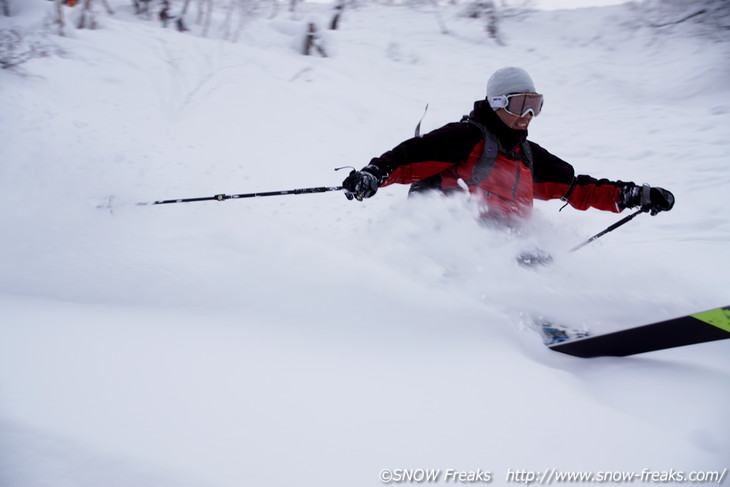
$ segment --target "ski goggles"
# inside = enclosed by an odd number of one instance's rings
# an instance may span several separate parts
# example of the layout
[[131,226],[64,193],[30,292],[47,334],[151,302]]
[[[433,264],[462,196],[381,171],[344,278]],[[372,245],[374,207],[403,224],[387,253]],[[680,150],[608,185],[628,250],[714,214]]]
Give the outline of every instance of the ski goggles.
[[543,95],[535,93],[519,93],[514,94],[489,97],[489,104],[495,110],[501,108],[513,115],[523,117],[530,113],[534,116],[539,116],[543,103]]

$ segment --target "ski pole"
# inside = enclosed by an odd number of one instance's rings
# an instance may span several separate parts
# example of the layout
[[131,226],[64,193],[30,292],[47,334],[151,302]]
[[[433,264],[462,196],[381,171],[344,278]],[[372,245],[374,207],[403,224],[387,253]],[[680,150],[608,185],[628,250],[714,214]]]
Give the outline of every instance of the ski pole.
[[640,214],[649,211],[649,208],[644,207],[611,225],[604,230],[593,236],[568,251],[572,253],[576,251],[593,241],[627,223]]
[[135,205],[141,206],[182,203],[205,201],[223,201],[233,199],[238,199],[259,197],[293,195],[302,194],[319,193],[343,190],[342,186],[334,186],[330,187],[321,187],[301,188],[288,190],[252,193],[232,194],[219,194],[207,197],[184,198],[165,200],[160,200],[148,202],[140,202]]

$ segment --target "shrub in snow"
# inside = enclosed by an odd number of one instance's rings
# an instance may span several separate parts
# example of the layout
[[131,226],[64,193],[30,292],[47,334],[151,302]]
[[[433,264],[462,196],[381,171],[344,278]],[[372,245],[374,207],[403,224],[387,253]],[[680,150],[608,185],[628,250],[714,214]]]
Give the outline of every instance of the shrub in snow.
[[291,47],[301,54],[328,57],[332,56],[334,50],[330,35],[322,26],[320,22],[314,19],[309,19],[303,22],[276,20],[268,24],[277,32],[290,37],[290,43]]
[[12,28],[0,30],[0,68],[11,70],[15,70],[24,63],[32,59],[62,53],[61,49],[46,38],[44,34],[37,32],[29,32],[19,28]]
[[329,38],[325,29],[322,28],[319,22],[313,19],[310,19],[304,23],[304,27],[303,32],[300,36],[300,45],[301,52],[305,55],[319,55],[323,57],[327,57],[331,55],[330,44]]
[[664,29],[682,25],[689,25],[694,27],[696,32],[704,34],[719,34],[723,37],[730,26],[730,3],[726,0],[646,0],[637,4],[629,4],[635,11],[640,22],[649,27],[660,29]]

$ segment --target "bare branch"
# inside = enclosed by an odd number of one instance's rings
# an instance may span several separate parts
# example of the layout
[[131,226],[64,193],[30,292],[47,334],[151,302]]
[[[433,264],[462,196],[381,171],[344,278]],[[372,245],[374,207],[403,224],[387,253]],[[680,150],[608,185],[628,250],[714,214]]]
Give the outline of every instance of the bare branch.
[[667,22],[661,24],[651,23],[647,24],[652,27],[659,28],[682,23],[693,18],[707,13],[707,10],[703,9],[691,14],[686,16],[678,20]]

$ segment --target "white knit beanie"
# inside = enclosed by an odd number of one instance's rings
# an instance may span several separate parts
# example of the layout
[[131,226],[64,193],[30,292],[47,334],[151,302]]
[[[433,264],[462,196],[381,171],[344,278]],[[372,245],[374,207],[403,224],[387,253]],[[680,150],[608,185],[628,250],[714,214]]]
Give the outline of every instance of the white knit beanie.
[[516,67],[505,67],[496,71],[489,79],[487,83],[487,98],[495,96],[509,95],[515,93],[537,93],[533,82],[530,76],[524,69]]

